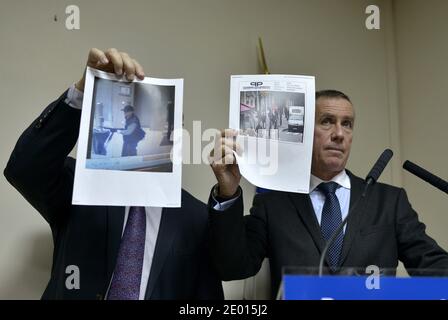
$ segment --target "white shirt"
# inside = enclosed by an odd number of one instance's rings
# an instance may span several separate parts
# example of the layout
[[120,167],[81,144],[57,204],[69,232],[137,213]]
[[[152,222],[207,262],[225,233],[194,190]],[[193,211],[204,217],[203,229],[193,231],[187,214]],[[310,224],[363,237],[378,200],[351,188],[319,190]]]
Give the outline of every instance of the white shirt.
[[[162,208],[158,207],[145,207],[146,219],[145,245],[141,280],[140,289],[139,300],[144,300],[152,263],[161,220]],[[69,89],[65,102],[72,107],[78,109],[82,109],[83,93],[77,89],[73,84]],[[122,234],[123,235],[127,222],[129,211],[129,207],[126,207]],[[107,297],[107,292],[105,296]]]

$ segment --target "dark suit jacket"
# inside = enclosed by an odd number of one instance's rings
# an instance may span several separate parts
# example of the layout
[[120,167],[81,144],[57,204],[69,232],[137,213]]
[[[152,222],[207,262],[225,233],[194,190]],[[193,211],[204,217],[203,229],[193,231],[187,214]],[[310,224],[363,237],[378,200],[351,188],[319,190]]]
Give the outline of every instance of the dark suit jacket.
[[[65,104],[65,94],[48,106],[44,111],[21,136],[12,154],[4,173],[8,180],[48,222],[51,228],[54,244],[53,263],[50,280],[42,298],[47,299],[103,299],[106,292],[114,269],[124,223],[124,207],[78,206],[71,204],[75,160],[67,157],[77,141],[81,112]],[[182,208],[163,209],[158,237],[145,298],[150,299],[223,299],[222,283],[212,268],[206,244],[207,226],[207,211],[205,205],[185,191],[182,191]],[[76,265],[80,271],[80,289],[67,290],[65,283],[68,276],[65,269],[70,265]]]
[[[319,265],[320,254],[325,244],[322,239],[319,225],[309,195],[305,194],[272,191],[255,195],[251,214],[243,217],[243,203],[242,196],[229,208],[223,212],[216,211],[212,208],[214,201],[209,198],[210,234],[210,247],[213,261],[223,280],[234,280],[252,276],[258,272],[265,257],[270,258],[272,298],[276,296],[281,278],[282,268],[287,266],[315,267]],[[375,265],[381,268],[396,268],[400,259],[407,269],[415,268],[448,270],[448,255],[436,242],[425,233],[425,225],[419,221],[416,213],[412,208],[403,189],[380,183],[372,186],[365,200],[360,202],[349,218],[345,234],[341,258],[341,267],[365,268],[369,265]],[[350,208],[360,196],[364,186],[364,181],[348,172],[351,182]]]

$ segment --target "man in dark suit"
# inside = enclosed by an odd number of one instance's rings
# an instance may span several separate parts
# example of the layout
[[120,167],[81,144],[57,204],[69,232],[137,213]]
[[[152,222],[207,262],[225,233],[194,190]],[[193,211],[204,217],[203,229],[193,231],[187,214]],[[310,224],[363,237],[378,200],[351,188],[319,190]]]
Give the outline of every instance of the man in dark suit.
[[[352,103],[344,93],[334,90],[316,92],[316,112],[310,188],[310,194],[303,194],[284,192],[269,192],[256,195],[249,215],[243,216],[243,197],[239,183],[241,176],[232,152],[240,146],[235,146],[233,136],[237,133],[231,130],[222,133],[220,154],[211,165],[218,182],[212,190],[209,201],[210,233],[210,247],[213,260],[223,280],[243,279],[254,275],[258,272],[265,257],[270,258],[272,298],[276,296],[280,282],[283,267],[318,267],[323,247],[356,201],[360,198],[365,182],[345,168],[350,153],[355,116]],[[448,273],[448,254],[431,238],[425,232],[425,225],[418,220],[417,214],[412,208],[403,189],[380,183],[371,186],[368,196],[349,217],[345,230],[338,235],[328,251],[326,265],[331,273],[346,272],[347,268],[365,268],[371,265],[395,270],[400,259],[411,274],[417,273],[414,269],[433,269],[435,273]]]
[[[211,266],[206,242],[207,226],[207,213],[206,206],[183,189],[181,208],[79,206],[71,204],[74,176],[75,160],[67,156],[76,144],[79,130],[84,82],[84,77],[57,100],[50,104],[20,137],[4,172],[7,179],[43,217],[50,224],[54,244],[53,263],[50,280],[42,298],[51,299],[223,299],[222,283]],[[135,77],[144,78],[143,68],[126,54],[113,49],[104,52],[97,49],[91,49],[87,65],[119,75],[125,74],[129,81]]]

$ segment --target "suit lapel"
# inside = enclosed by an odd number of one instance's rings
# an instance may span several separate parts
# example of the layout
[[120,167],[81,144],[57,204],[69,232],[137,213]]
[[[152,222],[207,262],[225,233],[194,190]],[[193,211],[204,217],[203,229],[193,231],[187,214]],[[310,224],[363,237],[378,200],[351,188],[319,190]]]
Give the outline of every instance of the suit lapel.
[[153,292],[155,285],[168,255],[171,250],[173,240],[176,233],[176,223],[178,218],[176,212],[176,211],[180,209],[164,208],[163,207],[159,230],[155,247],[149,279],[145,295],[145,299],[149,300]]
[[108,207],[107,220],[107,249],[106,284],[103,292],[106,293],[114,270],[116,262],[122,234],[124,221],[125,211],[125,207],[113,206]]
[[310,198],[308,194],[290,193],[288,194],[291,199],[298,212],[298,214],[304,225],[307,229],[313,240],[319,252],[323,252],[322,251],[324,244],[321,234],[320,227],[317,220]]
[[[344,237],[343,246],[340,261],[340,265],[342,266],[346,259],[350,250],[354,237],[357,233],[359,229],[359,221],[363,211],[365,210],[365,203],[366,199],[361,199],[357,205],[355,209],[350,215],[347,222],[346,231]],[[351,182],[350,199],[350,203],[349,212],[361,196],[365,184],[364,184],[363,180],[355,176],[347,170]]]

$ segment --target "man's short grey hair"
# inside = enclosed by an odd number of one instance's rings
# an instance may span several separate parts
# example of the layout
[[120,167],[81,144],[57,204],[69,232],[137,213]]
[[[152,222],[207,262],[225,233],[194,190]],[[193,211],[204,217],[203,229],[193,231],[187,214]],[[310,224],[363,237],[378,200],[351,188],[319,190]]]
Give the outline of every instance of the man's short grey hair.
[[340,91],[332,89],[328,89],[326,90],[321,90],[316,92],[316,97],[315,95],[316,102],[320,97],[329,98],[339,98],[344,99],[351,103],[352,105],[352,103],[349,97],[344,93]]

